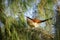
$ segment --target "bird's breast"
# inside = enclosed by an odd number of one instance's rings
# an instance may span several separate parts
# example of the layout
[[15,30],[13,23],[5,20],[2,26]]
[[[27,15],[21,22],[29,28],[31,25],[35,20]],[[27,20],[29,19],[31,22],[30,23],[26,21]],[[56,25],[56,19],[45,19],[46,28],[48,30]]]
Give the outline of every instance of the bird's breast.
[[39,27],[39,23],[34,23],[32,24],[36,27]]

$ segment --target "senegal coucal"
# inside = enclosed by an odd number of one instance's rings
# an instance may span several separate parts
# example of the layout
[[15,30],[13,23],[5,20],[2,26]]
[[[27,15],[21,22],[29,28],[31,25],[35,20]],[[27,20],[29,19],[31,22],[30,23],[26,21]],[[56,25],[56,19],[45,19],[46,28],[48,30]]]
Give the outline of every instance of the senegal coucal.
[[34,19],[27,17],[27,23],[31,28],[34,27],[38,27],[40,23],[47,21],[53,18],[46,19],[44,20]]

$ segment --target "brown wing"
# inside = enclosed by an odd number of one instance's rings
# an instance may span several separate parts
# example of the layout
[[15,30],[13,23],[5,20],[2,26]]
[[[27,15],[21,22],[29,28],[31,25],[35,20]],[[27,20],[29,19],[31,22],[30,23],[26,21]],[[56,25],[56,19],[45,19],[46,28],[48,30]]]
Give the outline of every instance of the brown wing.
[[41,20],[35,19],[31,20],[36,23],[41,23]]
[[27,16],[27,20],[37,23],[41,23],[41,20],[36,19],[32,19],[28,17]]

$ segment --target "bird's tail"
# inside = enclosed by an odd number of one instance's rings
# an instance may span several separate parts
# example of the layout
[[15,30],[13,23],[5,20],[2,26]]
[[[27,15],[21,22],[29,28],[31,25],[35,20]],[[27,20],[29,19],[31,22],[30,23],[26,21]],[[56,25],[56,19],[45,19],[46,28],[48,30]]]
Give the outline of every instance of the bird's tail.
[[40,21],[43,22],[53,19],[51,18],[47,19]]

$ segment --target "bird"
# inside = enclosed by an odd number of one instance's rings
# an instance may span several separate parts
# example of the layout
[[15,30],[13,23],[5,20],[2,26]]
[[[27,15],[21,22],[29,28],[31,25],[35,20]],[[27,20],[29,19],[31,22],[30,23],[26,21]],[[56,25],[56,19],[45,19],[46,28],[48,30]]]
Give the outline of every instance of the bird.
[[40,20],[35,18],[33,19],[29,17],[27,17],[27,23],[31,28],[36,27],[38,27],[40,23],[47,21],[53,19],[51,18],[43,20]]

